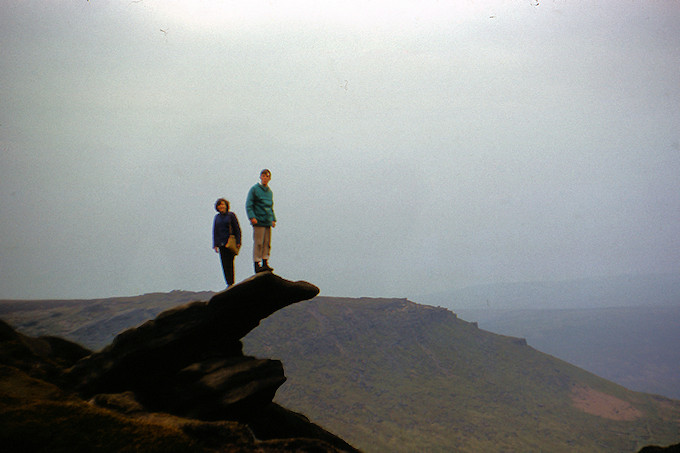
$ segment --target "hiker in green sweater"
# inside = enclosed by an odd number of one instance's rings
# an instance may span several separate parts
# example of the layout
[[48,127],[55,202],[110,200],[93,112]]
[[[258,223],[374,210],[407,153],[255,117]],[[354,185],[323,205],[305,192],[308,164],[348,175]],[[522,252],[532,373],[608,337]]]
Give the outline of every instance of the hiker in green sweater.
[[268,264],[271,246],[271,228],[276,227],[276,217],[273,208],[273,193],[269,185],[271,178],[271,172],[267,169],[263,169],[260,174],[260,182],[254,185],[249,191],[246,202],[246,209],[247,215],[253,228],[253,236],[254,242],[253,255],[255,273],[274,270]]

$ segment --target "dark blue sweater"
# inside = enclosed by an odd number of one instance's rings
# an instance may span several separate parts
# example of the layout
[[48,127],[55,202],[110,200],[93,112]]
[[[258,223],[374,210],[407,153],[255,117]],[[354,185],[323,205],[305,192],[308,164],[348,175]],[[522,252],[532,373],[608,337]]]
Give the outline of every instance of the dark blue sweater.
[[230,234],[235,235],[237,243],[241,245],[241,231],[237,217],[233,212],[230,211],[224,214],[219,213],[215,215],[213,226],[213,248],[216,247],[226,245]]

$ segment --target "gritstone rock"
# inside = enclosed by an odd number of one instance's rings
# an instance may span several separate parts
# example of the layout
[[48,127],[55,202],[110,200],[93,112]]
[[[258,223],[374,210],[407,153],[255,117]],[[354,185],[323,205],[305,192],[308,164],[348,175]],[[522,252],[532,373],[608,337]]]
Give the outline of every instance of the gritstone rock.
[[243,356],[241,339],[264,319],[276,311],[296,302],[312,299],[320,290],[310,283],[288,281],[272,273],[260,273],[216,295],[207,302],[193,302],[164,312],[138,327],[127,330],[116,337],[111,345],[81,360],[69,372],[72,384],[86,398],[96,394],[132,391],[138,400],[151,409],[207,420],[217,419],[242,418],[269,405],[276,391],[286,380],[281,361]]

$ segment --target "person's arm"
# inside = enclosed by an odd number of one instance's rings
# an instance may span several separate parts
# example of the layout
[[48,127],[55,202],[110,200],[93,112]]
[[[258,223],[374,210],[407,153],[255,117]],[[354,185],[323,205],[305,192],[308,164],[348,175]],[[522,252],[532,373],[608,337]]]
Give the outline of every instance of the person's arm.
[[251,224],[255,225],[257,222],[255,215],[254,209],[255,197],[254,191],[255,187],[252,187],[248,193],[246,204],[246,212],[249,220]]
[[216,228],[217,216],[215,216],[213,223],[213,248],[217,254],[219,252],[219,248],[216,243]]
[[272,227],[275,227],[276,225],[277,220],[276,215],[274,209],[273,192],[272,195],[272,202],[271,206],[272,214]]
[[231,225],[232,223],[232,234],[234,234],[236,238],[237,244],[241,245],[241,235],[242,235],[239,223],[236,215],[232,212]]

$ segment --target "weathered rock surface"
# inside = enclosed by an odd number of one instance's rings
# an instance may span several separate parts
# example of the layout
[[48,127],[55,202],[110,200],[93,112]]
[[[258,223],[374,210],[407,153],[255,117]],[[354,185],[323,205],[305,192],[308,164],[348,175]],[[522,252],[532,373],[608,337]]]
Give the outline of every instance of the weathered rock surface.
[[35,338],[24,335],[16,331],[4,321],[0,320],[0,342],[2,346],[0,350],[0,363],[13,366],[36,378],[61,382],[63,377],[63,369],[71,366],[80,359],[90,354],[89,350],[69,341],[60,338],[47,336]]
[[204,419],[221,419],[239,416],[249,411],[258,410],[270,403],[278,387],[285,382],[283,367],[279,361],[244,356],[240,339],[258,325],[261,320],[287,305],[314,297],[319,291],[317,287],[307,282],[291,282],[271,273],[262,273],[254,276],[214,296],[209,302],[195,302],[166,311],[141,326],[127,330],[117,336],[112,344],[80,361],[69,374],[75,388],[85,397],[101,393],[133,391],[142,403],[154,409]]
[[647,446],[641,449],[638,453],[680,453],[680,443],[664,447],[658,446],[652,445],[654,446]]
[[[135,419],[171,424],[187,435],[196,430],[221,433],[215,439],[217,449],[229,423],[234,422],[248,430],[248,435],[238,434],[239,442],[254,442],[265,451],[309,451],[357,451],[344,441],[311,422],[305,417],[281,407],[272,401],[276,391],[286,380],[281,361],[243,356],[241,339],[272,313],[291,304],[313,298],[320,290],[310,283],[288,281],[272,273],[260,273],[213,297],[207,302],[193,302],[161,313],[154,319],[119,334],[110,345],[95,354],[65,340],[53,338],[32,339],[21,335],[5,324],[0,325],[0,342],[15,345],[4,353],[23,357],[13,361],[27,372],[36,363],[56,364],[50,369],[51,381],[98,406]],[[201,444],[206,442],[206,436],[199,436]]]

